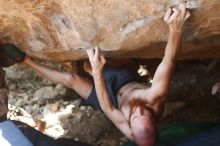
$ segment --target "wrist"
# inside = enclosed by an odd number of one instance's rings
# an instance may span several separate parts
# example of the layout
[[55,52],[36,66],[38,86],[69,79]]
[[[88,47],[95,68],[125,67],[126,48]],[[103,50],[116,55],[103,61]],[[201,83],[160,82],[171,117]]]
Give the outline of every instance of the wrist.
[[181,37],[182,33],[181,30],[176,31],[178,30],[170,30],[169,34],[169,38],[177,39]]
[[102,70],[100,69],[92,69],[92,75],[94,76],[98,75],[102,73]]
[[170,28],[169,32],[170,30],[170,33],[178,34],[181,34],[182,33],[182,29],[174,29]]

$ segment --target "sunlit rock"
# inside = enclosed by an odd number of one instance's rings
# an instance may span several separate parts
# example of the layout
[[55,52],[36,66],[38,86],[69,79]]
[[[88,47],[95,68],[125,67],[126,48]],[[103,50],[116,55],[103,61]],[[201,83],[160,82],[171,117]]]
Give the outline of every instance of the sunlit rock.
[[[86,49],[98,45],[104,52],[106,56],[117,58],[162,58],[168,34],[168,27],[163,21],[163,17],[168,7],[177,5],[181,0],[139,0],[95,0],[91,1],[83,0],[48,0],[44,1],[32,0],[0,0],[0,41],[14,43],[30,55],[44,60],[59,61],[76,60],[86,58]],[[183,47],[181,53],[180,58],[185,59],[215,57],[220,57],[220,21],[219,17],[220,13],[220,0],[190,0],[187,5],[193,15],[184,26],[183,31]]]

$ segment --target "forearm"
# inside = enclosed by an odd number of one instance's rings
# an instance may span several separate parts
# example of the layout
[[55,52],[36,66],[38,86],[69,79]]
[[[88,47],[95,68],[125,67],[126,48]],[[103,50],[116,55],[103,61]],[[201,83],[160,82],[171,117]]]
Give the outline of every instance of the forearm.
[[110,109],[110,112],[113,108],[113,106],[110,100],[107,89],[106,90],[106,86],[103,78],[102,71],[93,71],[92,75],[93,74],[94,81],[96,92],[100,105],[102,109],[105,113],[109,111]]
[[164,99],[166,98],[168,93],[171,79],[172,74],[176,60],[177,57],[180,51],[181,39],[181,32],[175,32],[171,31],[169,35],[168,42],[166,48],[164,57],[162,61],[158,67],[153,78],[153,80],[151,90],[154,96],[152,96],[153,98],[154,99],[150,100],[154,102],[156,98]]
[[118,110],[116,110],[112,104],[109,97],[105,84],[102,73],[101,71],[96,71],[98,72],[93,72],[93,76],[95,85],[96,93],[98,97],[99,102],[103,111],[106,115],[114,124],[125,136],[131,140],[133,140],[132,133],[127,120],[122,112]]
[[169,36],[167,44],[165,51],[165,54],[163,59],[164,63],[174,63],[176,62],[176,58],[177,58],[180,52],[181,48],[181,30],[177,31],[174,31],[170,30]]
[[63,84],[64,81],[67,80],[68,75],[66,73],[62,72],[60,72],[52,68],[36,63],[29,58],[26,58],[23,63],[28,66],[35,70],[38,73],[45,78],[55,83],[59,83]]

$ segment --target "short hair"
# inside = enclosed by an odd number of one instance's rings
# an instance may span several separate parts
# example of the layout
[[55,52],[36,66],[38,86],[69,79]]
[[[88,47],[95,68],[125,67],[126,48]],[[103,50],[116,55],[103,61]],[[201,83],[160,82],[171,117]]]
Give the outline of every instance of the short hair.
[[138,144],[140,144],[140,142],[147,141],[148,141],[151,146],[154,146],[156,142],[158,139],[158,133],[157,129],[148,129],[144,128],[139,134],[142,136],[138,137],[140,136],[136,137],[133,138],[135,138],[135,142]]

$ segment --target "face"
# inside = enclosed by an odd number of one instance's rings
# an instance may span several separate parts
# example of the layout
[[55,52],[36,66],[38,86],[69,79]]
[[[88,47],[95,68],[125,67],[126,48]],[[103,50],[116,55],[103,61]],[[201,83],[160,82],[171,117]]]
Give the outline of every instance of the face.
[[146,109],[140,108],[142,107],[137,106],[134,110],[130,118],[130,122],[133,136],[136,142],[139,146],[150,146],[154,145],[156,137],[155,131],[156,133],[156,128],[153,116],[151,112],[145,108]]

